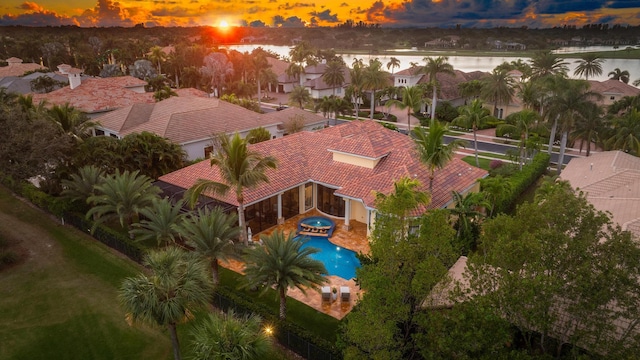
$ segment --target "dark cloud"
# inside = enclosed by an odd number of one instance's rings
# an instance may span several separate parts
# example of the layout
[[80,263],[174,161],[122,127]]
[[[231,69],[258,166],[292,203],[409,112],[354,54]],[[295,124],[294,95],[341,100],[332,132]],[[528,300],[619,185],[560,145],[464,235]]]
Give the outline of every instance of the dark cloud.
[[[636,0],[616,0],[614,1],[610,1],[607,6],[609,8],[615,9],[622,8],[640,8],[640,1]],[[640,16],[640,12],[639,11],[638,16]]]
[[321,12],[318,12],[314,11],[308,14],[313,15],[314,19],[316,17],[321,21],[333,23],[339,22],[337,14],[330,14],[330,10],[328,9]]
[[264,7],[254,6],[249,8],[245,11],[249,14],[256,14],[270,10],[271,9]]
[[0,26],[20,25],[29,26],[49,26],[72,25],[77,25],[72,18],[60,16],[53,12],[42,11],[40,12],[35,12],[26,14],[22,14],[14,16],[10,15],[3,15],[0,19]]
[[340,4],[340,7],[347,7],[350,5],[345,2],[344,2]]
[[247,25],[250,27],[265,27],[268,25],[261,20],[254,20]]
[[303,21],[299,17],[295,16],[289,17],[285,19],[284,17],[280,15],[276,15],[273,19],[274,23],[275,26],[288,27],[304,27],[305,25]]
[[152,16],[165,17],[187,17],[194,16],[194,15],[189,9],[185,8],[177,7],[173,7],[175,8],[162,8],[151,11]]
[[92,9],[85,10],[82,15],[77,18],[81,26],[130,26],[134,25],[132,21],[127,18],[127,14],[123,12],[118,2],[113,2],[110,0],[98,0],[97,5]]
[[562,14],[567,12],[586,11],[590,11],[599,9],[605,7],[609,0],[588,0],[584,1],[568,0],[543,0],[536,2],[535,7],[538,13],[551,14]]
[[315,3],[291,3],[287,2],[287,3],[279,5],[277,10],[294,10],[298,8],[315,7]]

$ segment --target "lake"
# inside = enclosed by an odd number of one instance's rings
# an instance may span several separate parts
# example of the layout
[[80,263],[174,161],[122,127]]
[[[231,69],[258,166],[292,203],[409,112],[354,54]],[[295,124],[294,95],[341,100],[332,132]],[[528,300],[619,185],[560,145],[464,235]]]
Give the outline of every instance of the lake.
[[[497,66],[504,62],[510,62],[519,59],[519,57],[504,55],[473,57],[475,56],[459,56],[451,55],[451,52],[443,52],[443,55],[449,56],[449,63],[456,69],[466,72],[477,71],[490,72]],[[369,55],[342,53],[341,54],[346,64],[350,66],[355,58],[362,59],[368,64],[369,59],[377,58],[383,63],[384,69],[392,56],[400,60],[400,68],[396,68],[395,71],[405,69],[409,67],[411,62],[415,62],[422,65],[424,56],[420,55],[405,55],[401,54],[387,55]],[[640,59],[605,59],[602,65],[603,73],[601,76],[590,78],[594,80],[604,81],[608,79],[607,74],[616,68],[629,71],[630,75],[630,82],[640,78]],[[257,47],[261,47],[266,50],[274,52],[284,58],[289,56],[289,51],[292,47],[286,46],[264,45],[250,44],[252,45],[239,45],[229,46],[228,48],[237,50],[241,52],[250,52]],[[592,47],[569,47],[556,50],[557,53],[567,53],[572,52],[577,53],[591,51],[608,51],[615,50],[610,46],[594,46]],[[573,78],[573,73],[577,65],[575,59],[567,59],[569,70],[569,76]],[[529,58],[523,57],[522,60],[528,62]]]

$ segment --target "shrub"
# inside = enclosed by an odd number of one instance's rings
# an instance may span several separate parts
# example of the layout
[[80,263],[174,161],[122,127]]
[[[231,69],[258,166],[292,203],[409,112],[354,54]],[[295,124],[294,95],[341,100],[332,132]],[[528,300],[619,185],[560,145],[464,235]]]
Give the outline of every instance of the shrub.
[[498,168],[503,166],[504,164],[502,160],[499,160],[495,159],[490,161],[490,169],[493,170],[497,169]]
[[515,173],[510,177],[508,179],[511,185],[511,192],[503,195],[496,203],[496,213],[511,211],[516,201],[521,195],[525,191],[533,184],[537,181],[540,176],[544,174],[549,164],[550,156],[546,153],[538,153],[530,164],[525,165],[522,170]]
[[18,256],[15,252],[8,250],[0,250],[0,265],[9,265],[14,263],[18,261],[19,257]]

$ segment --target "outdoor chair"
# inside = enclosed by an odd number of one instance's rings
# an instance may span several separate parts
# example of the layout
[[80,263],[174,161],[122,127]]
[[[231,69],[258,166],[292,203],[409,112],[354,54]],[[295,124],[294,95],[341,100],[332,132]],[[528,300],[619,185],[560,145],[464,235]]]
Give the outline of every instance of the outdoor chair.
[[329,286],[323,286],[321,289],[322,296],[322,300],[330,301],[331,299],[331,290]]
[[347,286],[341,286],[340,289],[341,296],[341,300],[344,302],[348,302],[350,299],[350,288]]

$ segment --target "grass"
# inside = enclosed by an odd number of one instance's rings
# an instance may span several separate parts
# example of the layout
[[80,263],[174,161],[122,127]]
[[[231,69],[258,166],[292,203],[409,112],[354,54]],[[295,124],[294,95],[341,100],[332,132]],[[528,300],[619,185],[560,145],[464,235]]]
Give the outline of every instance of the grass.
[[[478,158],[479,162],[480,168],[488,171],[490,170],[490,166],[489,166],[491,161],[490,159],[482,158]],[[462,160],[470,165],[475,166],[476,166],[475,157],[476,156],[467,156],[463,158],[462,159]]]
[[135,275],[141,268],[79,231],[57,224],[41,212],[26,205],[14,197],[4,188],[0,188],[0,231],[5,238],[18,241],[30,254],[24,263],[1,272],[0,286],[6,296],[0,297],[0,336],[3,344],[0,348],[0,359],[45,359],[60,358],[63,353],[65,359],[138,359],[142,358],[171,359],[169,339],[161,330],[140,325],[130,327],[124,320],[124,313],[116,301],[118,286],[125,277]]
[[[403,55],[426,56],[474,56],[472,57],[485,56],[518,57],[518,58],[529,57],[533,57],[538,50],[512,51],[482,50],[449,49],[427,50],[422,49],[418,50],[401,51],[389,50],[378,50],[372,54],[370,50],[358,50],[350,49],[346,50],[336,49],[337,54],[385,55]],[[617,50],[594,52],[598,57],[609,59],[636,59],[640,58],[640,49],[632,46],[624,46]],[[558,54],[559,57],[573,59],[580,58],[586,53],[569,53],[565,54]]]
[[[329,341],[335,342],[340,321],[330,316],[316,310],[288,296],[287,301],[287,320],[288,320]],[[236,290],[254,302],[262,304],[271,310],[271,313],[275,315],[279,314],[279,301],[274,290],[269,289],[266,294],[260,296],[261,292],[241,289]],[[221,267],[220,278],[221,284],[235,289],[244,282],[243,275]]]

